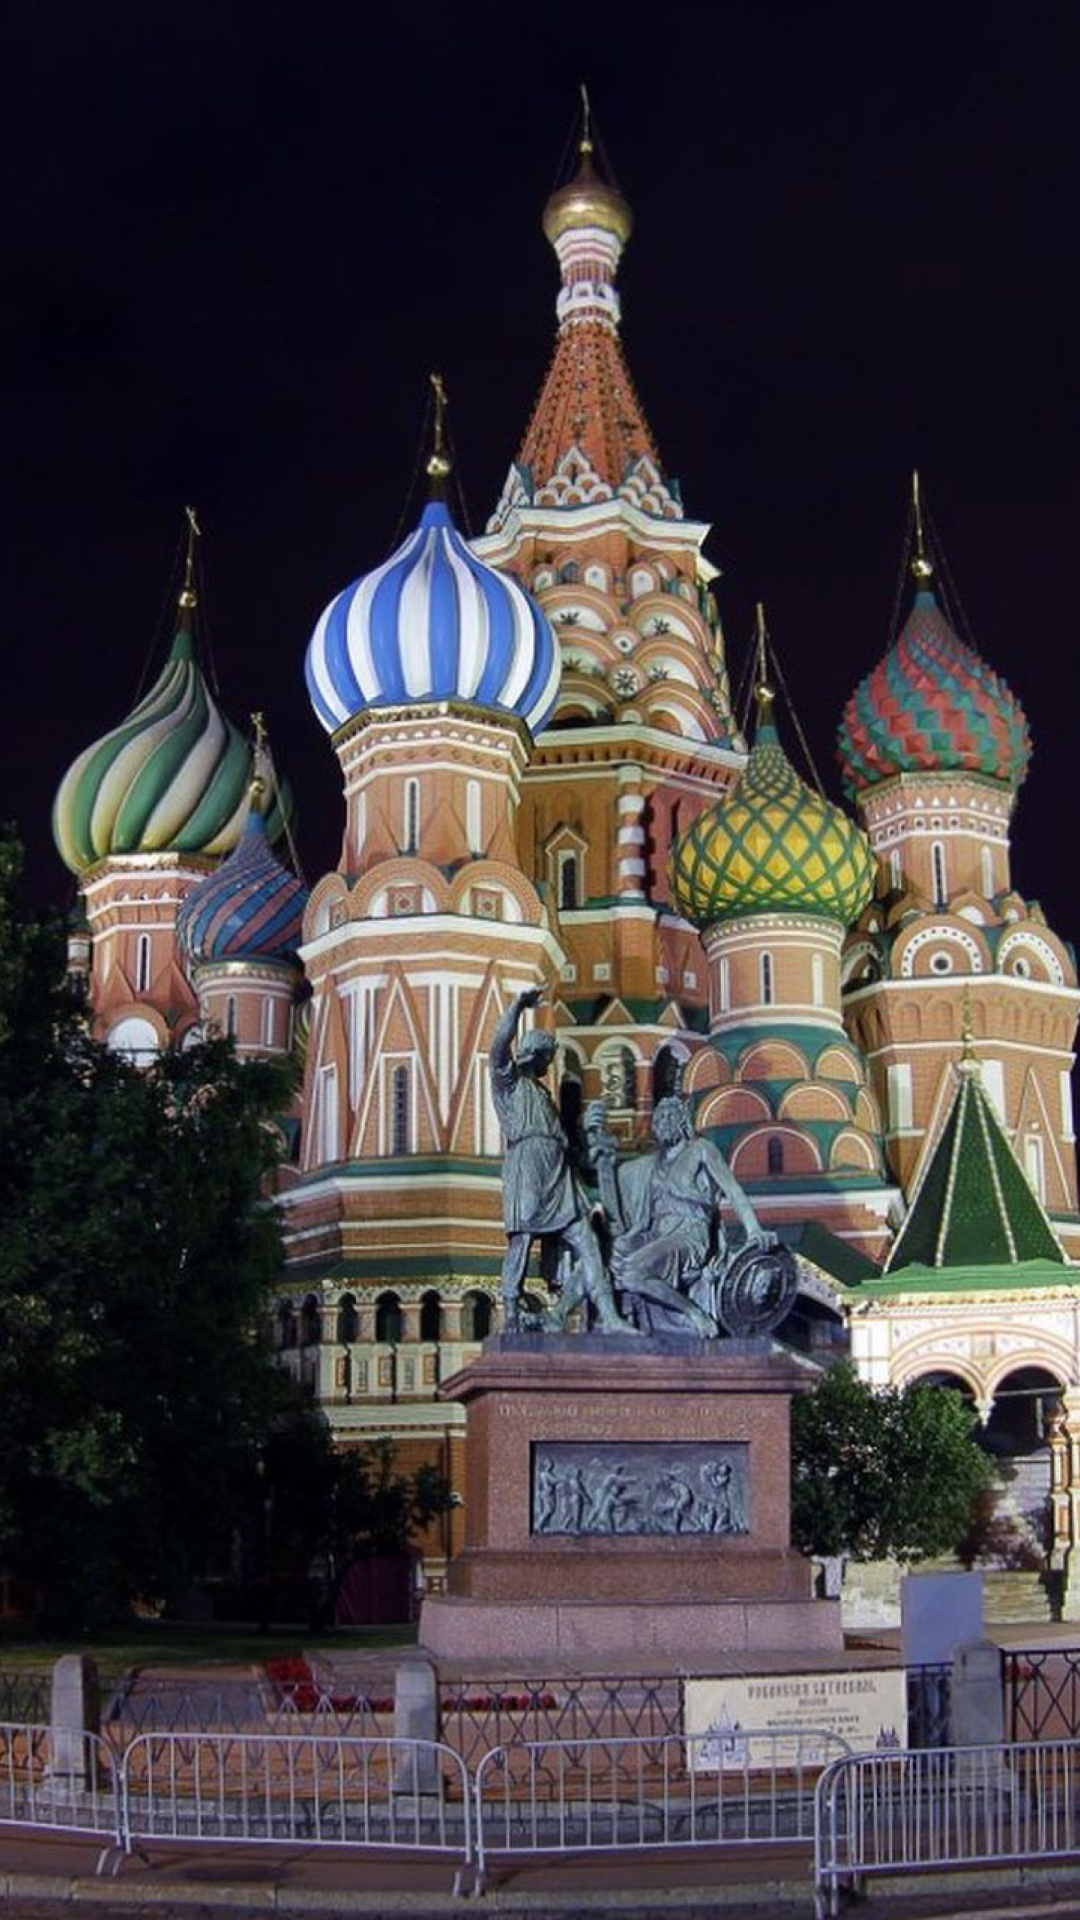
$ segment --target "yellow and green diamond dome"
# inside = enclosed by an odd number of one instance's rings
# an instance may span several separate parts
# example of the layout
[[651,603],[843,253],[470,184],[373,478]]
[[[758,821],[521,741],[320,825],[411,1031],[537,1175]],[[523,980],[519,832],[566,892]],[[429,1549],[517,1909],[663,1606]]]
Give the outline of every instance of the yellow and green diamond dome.
[[770,717],[771,693],[759,690],[759,721],[755,743],[740,781],[730,797],[703,812],[674,846],[671,871],[674,897],[680,913],[700,926],[753,913],[796,912],[832,918],[846,927],[856,919],[874,890],[875,861],[867,838],[846,815],[804,784],[786,757]]

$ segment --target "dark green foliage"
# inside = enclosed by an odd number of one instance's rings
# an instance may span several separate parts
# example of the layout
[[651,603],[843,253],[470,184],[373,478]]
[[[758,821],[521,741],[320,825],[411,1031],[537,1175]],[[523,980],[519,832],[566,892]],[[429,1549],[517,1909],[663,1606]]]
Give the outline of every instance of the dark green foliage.
[[874,1390],[863,1382],[848,1363],[832,1367],[813,1392],[797,1399],[792,1408],[792,1536],[800,1550],[819,1555],[846,1555],[860,1562],[893,1556],[912,1562],[955,1549],[969,1531],[979,1494],[989,1484],[994,1470],[975,1437],[976,1415],[969,1402],[956,1390],[931,1385]]
[[413,1538],[451,1505],[450,1482],[433,1465],[422,1465],[411,1476],[397,1473],[394,1441],[384,1437],[365,1446],[339,1451],[333,1447],[326,1422],[316,1412],[305,1408],[282,1420],[269,1440],[259,1472],[267,1518],[266,1558],[275,1570],[321,1564],[326,1570],[327,1607],[331,1607],[341,1581],[351,1562],[366,1554],[403,1554]]
[[165,1055],[150,1071],[138,1071],[91,1040],[79,998],[63,978],[63,928],[25,914],[18,897],[20,851],[11,833],[0,835],[0,1565],[41,1584],[48,1619],[79,1627],[116,1615],[136,1596],[164,1598],[227,1554],[253,1460],[274,1418],[280,1389],[256,1334],[282,1256],[276,1214],[262,1194],[279,1149],[272,1117],[289,1099],[280,1069],[236,1061],[230,1044],[220,1041]]

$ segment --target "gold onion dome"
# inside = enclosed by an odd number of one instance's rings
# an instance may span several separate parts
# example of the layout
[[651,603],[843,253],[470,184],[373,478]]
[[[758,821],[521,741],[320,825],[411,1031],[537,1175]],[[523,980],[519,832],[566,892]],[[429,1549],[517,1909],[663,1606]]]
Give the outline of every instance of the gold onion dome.
[[871,897],[876,866],[868,840],[844,812],[810,789],[797,775],[780,744],[772,716],[772,691],[763,685],[758,689],[758,723],[755,742],[739,783],[729,798],[705,810],[675,844],[671,869],[674,898],[680,914],[702,927],[754,913],[794,912],[831,918],[845,927],[853,922]]
[[552,246],[564,234],[572,229],[597,228],[612,232],[623,247],[632,232],[633,220],[629,204],[618,191],[600,178],[593,165],[591,140],[586,136],[581,142],[579,168],[574,178],[551,195],[543,209],[543,232]]

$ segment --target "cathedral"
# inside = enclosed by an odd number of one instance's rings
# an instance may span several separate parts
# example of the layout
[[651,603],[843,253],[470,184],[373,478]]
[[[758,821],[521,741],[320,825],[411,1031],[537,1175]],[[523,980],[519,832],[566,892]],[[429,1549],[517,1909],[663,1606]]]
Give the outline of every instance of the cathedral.
[[[54,836],[83,900],[70,940],[71,967],[87,975],[99,1037],[138,1062],[215,1027],[245,1055],[297,1053],[304,1075],[277,1190],[287,1255],[273,1329],[281,1360],[307,1387],[343,1445],[390,1435],[404,1467],[431,1460],[461,1487],[462,1412],[436,1395],[497,1322],[503,1250],[499,1133],[486,1070],[494,1028],[515,994],[543,990],[536,1018],[556,1034],[558,1097],[570,1118],[598,1099],[626,1147],[646,1141],[655,1101],[678,1088],[771,1229],[795,1252],[820,1341],[844,1341],[871,1382],[951,1381],[970,1393],[996,1449],[1035,1466],[1038,1499],[1046,1501],[1053,1422],[1080,1435],[1080,1239],[1070,1075],[1078,1000],[1074,954],[1013,882],[1009,826],[1031,749],[1017,696],[954,628],[915,498],[907,605],[892,643],[848,698],[838,730],[844,807],[797,772],[761,614],[753,715],[736,717],[704,520],[691,518],[643,410],[621,345],[618,265],[633,226],[629,204],[599,173],[586,135],[574,177],[547,201],[542,225],[558,266],[554,354],[483,537],[468,542],[453,520],[439,383],[425,507],[399,548],[326,599],[303,664],[310,703],[342,770],[343,816],[339,862],[307,891],[291,862],[291,801],[257,726],[252,740],[221,711],[201,663],[193,519],[172,650],[146,698],[75,760],[55,799]],[[461,1536],[456,1509],[424,1541],[424,1577],[437,1590]]]

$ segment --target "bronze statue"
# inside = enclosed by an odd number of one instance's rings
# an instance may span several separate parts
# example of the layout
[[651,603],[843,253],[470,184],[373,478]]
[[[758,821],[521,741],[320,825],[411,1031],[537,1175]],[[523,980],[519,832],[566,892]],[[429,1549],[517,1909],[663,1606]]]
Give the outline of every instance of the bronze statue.
[[537,1029],[526,1034],[515,1055],[513,1048],[523,1010],[537,1006],[543,995],[539,988],[519,993],[497,1025],[491,1044],[490,1067],[493,1102],[506,1140],[503,1179],[504,1219],[509,1240],[501,1277],[505,1326],[511,1330],[519,1325],[521,1293],[532,1239],[553,1243],[557,1251],[569,1255],[573,1265],[564,1264],[565,1281],[557,1310],[562,1323],[582,1301],[589,1301],[602,1331],[635,1331],[617,1311],[587,1202],[571,1169],[568,1137],[550,1094],[542,1082],[555,1057],[556,1043],[551,1033]]

